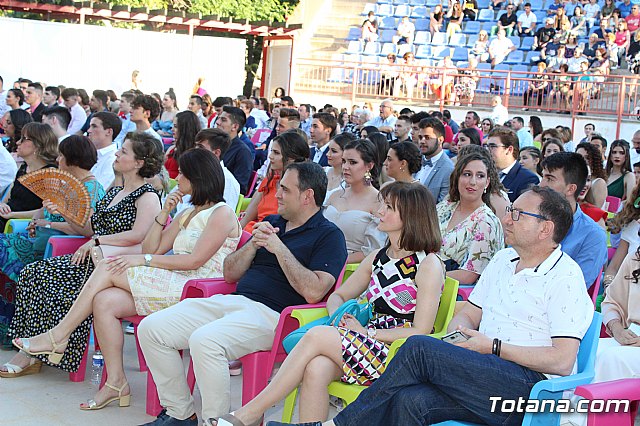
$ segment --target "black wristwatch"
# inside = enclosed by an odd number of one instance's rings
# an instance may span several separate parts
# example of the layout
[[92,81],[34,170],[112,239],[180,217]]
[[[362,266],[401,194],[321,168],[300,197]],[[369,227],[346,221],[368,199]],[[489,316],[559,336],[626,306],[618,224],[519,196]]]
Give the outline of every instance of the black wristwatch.
[[99,237],[100,236],[94,236],[93,238],[95,246],[100,246]]

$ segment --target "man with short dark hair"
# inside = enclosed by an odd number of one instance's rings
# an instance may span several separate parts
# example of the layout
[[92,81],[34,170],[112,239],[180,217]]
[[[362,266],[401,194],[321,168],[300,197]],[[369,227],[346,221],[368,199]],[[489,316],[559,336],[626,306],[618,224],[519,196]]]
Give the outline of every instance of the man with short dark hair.
[[305,162],[289,165],[284,171],[276,196],[278,203],[278,214],[268,216],[253,227],[252,238],[241,248],[227,256],[224,263],[224,277],[227,282],[238,282],[235,293],[200,299],[187,299],[171,307],[147,316],[138,327],[138,337],[150,371],[156,384],[161,403],[166,409],[151,426],[172,425],[196,426],[198,422],[193,401],[183,369],[174,367],[182,362],[179,350],[190,349],[195,374],[202,397],[202,419],[217,418],[229,412],[230,402],[228,360],[234,360],[253,352],[270,350],[280,314],[287,306],[320,302],[335,284],[347,258],[346,244],[342,232],[323,216],[321,209],[326,194],[327,178],[323,169],[315,163]]
[[452,119],[452,116],[450,111],[446,109],[442,111],[442,113],[447,125],[449,126],[454,134],[458,133],[460,129],[460,127],[456,121]]
[[330,139],[335,135],[337,126],[337,118],[332,114],[324,112],[320,112],[313,115],[312,126],[310,132],[311,136],[311,140],[314,146],[310,147],[310,160],[324,167],[328,166],[328,160],[326,154]]
[[43,88],[41,84],[37,83],[29,83],[27,88],[25,92],[25,99],[29,106],[29,112],[31,113],[32,117],[35,122],[42,122],[42,116],[45,106],[42,102]]
[[527,2],[524,6],[524,12],[518,17],[517,22],[517,29],[519,37],[531,36],[534,34],[537,21],[537,17],[531,10],[531,4]]
[[132,104],[136,97],[131,91],[127,91],[121,94],[118,116],[121,119],[122,125],[121,131],[116,137],[114,141],[119,150],[123,143],[127,133],[136,131],[136,124],[131,121],[131,116]]
[[518,116],[511,119],[511,127],[516,133],[518,137],[519,143],[519,149],[521,149],[529,146],[533,146],[533,138],[529,131],[525,126],[524,119]]
[[590,136],[589,142],[597,147],[601,154],[602,160],[604,165],[606,161],[607,143],[607,139],[603,136],[598,133],[593,132]]
[[164,145],[161,136],[152,128],[151,123],[160,115],[160,107],[156,99],[150,95],[138,95],[133,101],[131,105],[131,120],[136,126],[136,131],[149,134],[155,138],[159,143],[160,148],[164,151]]
[[425,118],[430,117],[430,114],[424,111],[421,111],[416,113],[411,116],[411,129],[412,127],[411,133],[412,141],[419,147],[418,141],[418,137],[420,130],[419,123]]
[[582,143],[589,142],[591,136],[595,131],[595,124],[592,123],[588,123],[584,125],[584,129],[585,137],[581,139],[579,143]]
[[607,253],[606,234],[602,228],[582,211],[577,202],[579,194],[585,186],[588,173],[587,163],[580,154],[569,152],[560,152],[545,158],[542,163],[543,171],[543,178],[540,184],[541,187],[548,187],[560,193],[570,204],[573,215],[573,220],[570,230],[561,243],[563,252],[569,255],[581,268],[587,288],[591,287],[600,273],[607,260]]
[[507,190],[508,197],[511,202],[515,201],[519,196],[531,186],[538,184],[539,180],[537,176],[527,169],[521,166],[518,160],[519,156],[519,142],[518,137],[513,130],[503,127],[496,127],[489,133],[486,145],[490,152],[499,171],[500,180]]
[[498,20],[497,25],[492,27],[491,30],[490,35],[493,36],[500,30],[504,30],[507,37],[510,37],[513,33],[514,30],[517,23],[517,16],[515,12],[515,5],[509,4],[506,8],[506,13],[502,14]]
[[208,124],[206,117],[204,117],[202,109],[203,101],[202,97],[195,94],[190,96],[188,105],[187,109],[191,111],[196,114],[199,120],[201,125],[201,129],[206,129]]
[[[463,123],[462,128],[471,128],[475,129],[478,133],[481,140],[485,139],[484,138],[484,134],[480,126],[480,118],[478,114],[474,111],[468,111],[465,116],[464,122]],[[454,144],[458,145],[457,144],[459,131],[453,139]]]
[[231,139],[231,144],[228,150],[222,157],[226,166],[232,173],[240,185],[241,194],[247,194],[249,182],[253,168],[253,161],[251,152],[247,146],[238,137],[239,133],[246,123],[246,115],[240,108],[228,106],[224,106],[223,110],[216,120],[216,127],[228,134]]
[[96,148],[98,157],[97,162],[91,170],[93,174],[103,187],[107,188],[113,183],[115,176],[113,165],[117,148],[113,142],[115,137],[120,133],[121,127],[121,123],[120,119],[116,114],[106,111],[101,111],[93,114],[87,134],[90,140]]
[[[506,402],[527,400],[534,385],[553,376],[569,376],[576,370],[578,349],[593,320],[593,305],[585,289],[579,266],[568,256],[564,255],[560,243],[571,225],[571,210],[566,200],[553,190],[535,187],[517,199],[502,219],[508,247],[495,254],[485,269],[464,306],[448,325],[448,332],[458,331],[459,340],[452,343],[419,334],[412,336],[402,345],[381,376],[324,426],[373,426],[437,424],[451,420],[494,425],[521,425],[526,411],[509,409]],[[304,426],[320,426],[322,422],[309,422]],[[281,422],[269,422],[266,426],[282,426]]]
[[302,104],[298,107],[298,111],[300,116],[300,128],[306,133],[309,138],[310,136],[310,131],[312,124],[311,112],[311,108],[309,104]]
[[281,99],[281,106],[284,108],[295,108],[295,105],[293,100],[292,97],[288,96],[282,96]]
[[396,138],[391,141],[391,143],[404,142],[412,142],[411,133],[411,117],[404,115],[400,115],[397,120],[395,124],[395,134]]
[[58,139],[59,143],[68,137],[69,135],[67,131],[71,118],[71,114],[67,108],[60,106],[55,106],[46,108],[43,112],[42,122],[49,125]]
[[[85,123],[82,128],[80,133],[81,135],[87,132],[89,127],[92,116],[97,112],[108,111],[107,107],[108,101],[108,95],[106,91],[102,90],[94,90],[90,99],[89,104],[90,109],[91,113],[86,119]],[[159,112],[159,106],[158,109]]]
[[423,157],[421,170],[417,172],[415,177],[430,190],[437,202],[439,202],[448,194],[449,188],[449,179],[454,167],[453,163],[444,152],[442,145],[444,141],[445,128],[441,120],[432,117],[428,117],[420,121],[419,126],[419,131],[417,135],[417,142]]
[[278,123],[277,121],[276,131],[278,135],[287,130],[292,129],[299,128],[301,123],[301,118],[299,113],[297,109],[291,108],[281,108],[279,112]]
[[62,91],[61,95],[63,100],[64,106],[69,109],[71,116],[71,121],[69,124],[67,131],[70,135],[79,134],[87,118],[86,112],[78,102],[79,94],[77,90],[73,88],[67,88]]
[[60,89],[56,86],[47,86],[44,91],[42,100],[46,107],[58,106],[58,100],[60,96]]

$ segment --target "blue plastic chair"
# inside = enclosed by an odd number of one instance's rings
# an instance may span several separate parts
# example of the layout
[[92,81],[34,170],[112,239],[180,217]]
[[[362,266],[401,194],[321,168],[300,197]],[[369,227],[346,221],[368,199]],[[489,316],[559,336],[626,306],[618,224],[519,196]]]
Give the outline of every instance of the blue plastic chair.
[[521,50],[528,51],[532,50],[533,43],[534,41],[534,37],[524,37],[522,40],[520,48]]
[[439,4],[441,4],[441,0],[427,0],[426,5],[428,7],[432,8]]
[[388,17],[393,16],[393,6],[390,4],[379,4],[378,8],[378,12],[377,15],[381,17]]
[[522,62],[529,65],[534,64],[535,64],[540,61],[540,52],[536,51],[529,51],[528,53],[527,51],[526,60]]
[[467,61],[468,59],[468,52],[467,48],[463,47],[456,47],[454,50],[452,57],[453,62],[454,61]]
[[511,52],[507,57],[504,62],[506,64],[522,64],[524,61],[524,52],[520,50],[516,50],[516,51]]
[[410,0],[410,4],[413,6],[424,6],[425,3],[424,0]]
[[428,44],[431,42],[431,34],[427,31],[417,31],[415,34],[414,43],[415,45],[419,45]]
[[356,40],[353,40],[348,43],[346,54],[359,54],[361,49],[361,45],[360,41]]
[[545,19],[547,18],[547,14],[546,10],[540,10],[533,13],[536,15],[537,21],[538,22],[537,26],[541,24],[539,23],[544,23]]
[[437,32],[439,33],[434,33],[432,37],[431,44],[433,46],[446,46],[447,44],[447,38],[446,33],[442,32]]
[[378,12],[378,4],[372,3],[366,3],[365,6],[361,15],[367,16],[370,11],[374,12],[377,16]]
[[531,7],[533,11],[539,11],[544,10],[543,3],[543,1],[541,0],[530,0]]
[[480,31],[481,27],[481,23],[477,21],[468,21],[465,26],[462,32],[465,34],[478,34]]
[[414,24],[416,31],[429,31],[429,19],[417,19]]
[[6,222],[4,233],[23,233],[27,232],[27,227],[31,220],[29,219],[11,219]]
[[400,18],[411,15],[411,7],[406,4],[397,5],[394,11],[394,16]]
[[[476,91],[482,93],[489,93],[490,91],[491,77],[490,79],[491,73],[491,65],[487,63],[480,63],[477,67],[480,73],[480,80],[478,83]],[[460,288],[465,286],[459,286]]]
[[468,36],[468,38],[466,44],[467,47],[472,48],[477,40],[478,40],[478,34],[472,34]]
[[521,43],[520,37],[516,36],[511,36],[509,38],[517,49],[520,47],[520,43]]
[[[578,367],[576,374],[541,381],[535,384],[530,393],[529,400],[558,400],[562,398],[565,390],[573,389],[579,386],[591,383],[594,376],[594,368],[596,351],[598,346],[600,330],[602,321],[602,314],[595,312],[590,326],[581,343],[578,351],[577,358]],[[540,413],[526,413],[522,425],[525,426],[558,426],[560,423],[560,413],[552,412],[544,412]],[[475,423],[455,421],[447,421],[436,424],[435,426],[474,426]]]
[[[528,82],[524,80],[519,80],[528,76],[521,74],[512,74],[512,78],[510,92],[513,95],[518,96],[522,96],[526,90],[528,86]],[[512,71],[525,72],[529,71],[527,65],[520,64],[512,66]]]
[[409,4],[409,0],[393,0],[393,4],[396,5],[402,5]]
[[417,6],[412,10],[411,17],[414,18],[426,18],[429,16],[429,12],[427,8],[424,6]]
[[451,56],[451,50],[449,47],[443,46],[434,46],[431,53],[431,57],[437,59],[442,59],[447,56]]
[[340,54],[334,54],[331,56],[332,62],[337,66],[331,68],[329,77],[328,78],[328,82],[341,83],[345,81],[345,69],[343,65],[344,55]]
[[397,27],[397,23],[395,18],[391,16],[385,16],[380,22],[380,28],[383,29],[396,29]]
[[360,27],[351,27],[346,38],[346,40],[352,41],[361,39],[361,31]]
[[415,57],[418,59],[429,59],[431,56],[431,48],[429,45],[425,44],[426,45],[420,45],[417,50]]
[[395,44],[391,43],[384,43],[380,52],[380,55],[385,57],[390,54],[396,54],[396,51],[397,47]]
[[478,9],[482,10],[483,9],[488,9],[488,8],[490,4],[490,0],[479,0],[477,1],[478,7]]
[[[46,259],[51,257],[52,255],[52,246],[50,242],[48,242],[46,247],[45,250],[43,258]],[[58,239],[84,239],[87,237],[80,236],[60,235],[56,235],[55,238]]]
[[395,35],[396,31],[391,29],[386,29],[381,32],[381,35],[379,41],[382,43],[391,43],[393,40],[393,36]]
[[449,46],[456,47],[464,47],[466,44],[467,35],[460,33],[456,33],[451,36],[451,37],[448,43]]
[[493,10],[487,9],[481,9],[478,16],[477,20],[481,22],[485,22],[494,21],[494,14]]
[[362,52],[362,55],[377,55],[380,51],[380,43],[378,42],[368,42]]

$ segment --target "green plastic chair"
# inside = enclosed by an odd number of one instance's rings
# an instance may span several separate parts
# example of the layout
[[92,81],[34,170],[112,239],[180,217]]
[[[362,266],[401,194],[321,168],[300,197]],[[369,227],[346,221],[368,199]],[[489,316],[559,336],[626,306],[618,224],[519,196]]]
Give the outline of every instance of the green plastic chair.
[[177,185],[177,181],[178,180],[169,178],[168,181],[168,193],[170,193]]
[[242,211],[243,210],[241,210],[244,198],[245,197],[241,194],[240,193],[238,200],[235,210],[236,216],[239,216]]
[[236,213],[239,218],[241,214],[246,211],[250,203],[252,198],[250,197],[245,197],[241,194],[239,197],[238,203],[236,207]]
[[345,272],[343,280],[343,282],[346,282],[349,277],[353,274],[360,264],[361,263],[350,263],[346,265]]
[[534,146],[541,150],[542,149],[542,145],[540,141],[535,141],[534,139],[533,144]]
[[31,219],[11,219],[5,224],[4,233],[9,234],[16,232],[26,232],[26,229]]
[[[434,325],[434,333],[428,335],[436,338],[440,338],[446,334],[449,323],[453,317],[457,295],[459,282],[451,278],[446,278],[444,288],[441,295],[439,308],[436,317]],[[328,393],[343,400],[347,405],[356,400],[359,395],[367,386],[347,384],[339,381],[333,381],[328,388]],[[301,326],[327,315],[327,310],[322,308],[294,310],[291,315],[299,320]],[[293,416],[298,390],[296,387],[285,399],[282,418],[282,422],[286,423],[290,423]],[[392,343],[386,362],[387,366],[406,339],[398,339]]]

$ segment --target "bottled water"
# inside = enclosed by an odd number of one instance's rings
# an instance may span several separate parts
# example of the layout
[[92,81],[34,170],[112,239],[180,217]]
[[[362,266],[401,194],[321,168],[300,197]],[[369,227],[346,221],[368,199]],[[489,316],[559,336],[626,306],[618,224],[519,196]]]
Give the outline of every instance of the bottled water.
[[100,349],[93,354],[92,358],[91,381],[92,384],[98,385],[101,383],[102,375],[104,364],[104,359]]

